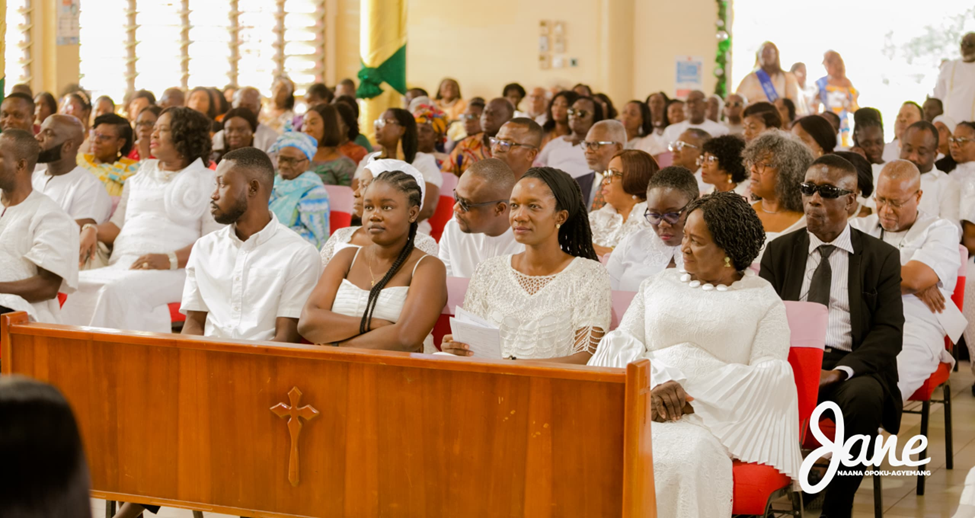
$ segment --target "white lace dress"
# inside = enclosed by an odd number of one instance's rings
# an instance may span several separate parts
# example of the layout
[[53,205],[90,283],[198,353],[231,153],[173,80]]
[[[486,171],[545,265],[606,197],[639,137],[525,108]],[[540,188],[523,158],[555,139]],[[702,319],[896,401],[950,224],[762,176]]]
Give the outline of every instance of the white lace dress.
[[[327,264],[336,253],[344,248],[357,245],[350,244],[353,234],[362,226],[355,226],[342,228],[335,231],[321,248],[320,255],[322,260],[323,266]],[[418,232],[415,238],[415,247],[428,254],[434,256],[438,256],[438,246],[436,241],[432,237],[427,234]]]
[[611,288],[615,290],[635,292],[644,280],[667,268],[673,260],[676,268],[680,268],[684,265],[680,246],[669,246],[660,239],[651,226],[628,235],[622,239],[612,253],[606,266],[611,278]]
[[605,336],[589,365],[620,367],[640,358],[651,359],[651,387],[674,379],[693,399],[694,412],[675,422],[653,423],[652,436],[654,474],[658,516],[675,517],[727,517],[732,514],[732,458],[769,465],[797,480],[800,464],[797,394],[788,359],[790,334],[784,305],[769,283],[750,272],[733,286],[705,289],[677,269],[668,269],[644,281],[617,329]]
[[621,239],[629,234],[650,226],[644,215],[647,208],[646,202],[641,202],[634,205],[624,223],[622,216],[609,203],[597,210],[589,213],[590,224],[594,243],[600,246],[613,248],[617,246]]
[[600,262],[576,257],[562,272],[549,276],[527,276],[511,267],[512,254],[486,259],[475,270],[464,299],[464,309],[500,327],[503,358],[539,359],[569,356],[586,350],[594,351],[593,345],[611,323],[611,291],[608,273]]

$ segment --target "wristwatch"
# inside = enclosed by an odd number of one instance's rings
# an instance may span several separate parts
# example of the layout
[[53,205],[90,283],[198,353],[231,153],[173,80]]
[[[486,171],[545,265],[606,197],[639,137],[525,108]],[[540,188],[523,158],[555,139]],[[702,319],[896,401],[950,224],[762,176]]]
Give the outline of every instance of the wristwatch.
[[170,262],[170,270],[177,270],[178,268],[178,260],[177,256],[175,252],[170,252],[167,254]]

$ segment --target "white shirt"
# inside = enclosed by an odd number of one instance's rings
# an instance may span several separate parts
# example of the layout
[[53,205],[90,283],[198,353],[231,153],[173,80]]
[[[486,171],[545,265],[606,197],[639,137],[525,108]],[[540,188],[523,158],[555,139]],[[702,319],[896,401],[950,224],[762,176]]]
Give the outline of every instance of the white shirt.
[[69,172],[59,176],[52,176],[48,174],[47,168],[33,173],[32,178],[33,189],[46,195],[53,200],[74,220],[89,219],[95,220],[97,224],[103,223],[109,219],[112,211],[112,201],[107,192],[104,185],[98,178],[88,171],[79,166]]
[[186,276],[180,312],[199,311],[207,313],[204,335],[210,337],[253,340],[270,340],[275,336],[275,318],[299,318],[302,309],[318,280],[323,268],[316,248],[285,226],[281,225],[272,212],[270,224],[243,242],[237,237],[234,224],[200,238],[194,245],[186,269]]
[[654,133],[650,133],[652,134],[635,138],[627,141],[625,148],[628,149],[635,149],[643,151],[654,156],[668,151],[668,143],[663,140],[663,137]]
[[[270,127],[259,123],[253,137],[253,147],[266,152],[276,141],[280,134]],[[217,150],[224,149],[224,130],[220,129],[213,137],[212,142],[212,149]]]
[[682,254],[679,246],[669,246],[660,239],[652,227],[647,227],[624,237],[613,251],[606,266],[609,273],[612,290],[631,291],[637,291],[644,280],[666,269],[673,260],[677,269],[683,266]]
[[726,126],[720,123],[706,119],[701,124],[692,124],[688,119],[679,123],[670,125],[666,128],[663,137],[663,141],[668,145],[678,140],[682,133],[691,128],[696,128],[707,132],[711,137],[715,137],[728,134],[729,130]]
[[895,140],[885,144],[885,146],[882,155],[882,159],[884,162],[888,162],[899,159],[900,155],[900,144],[899,140]]
[[960,59],[943,62],[932,97],[942,100],[944,105],[944,114],[951,117],[957,121],[975,121],[975,62],[967,63]]
[[918,206],[918,210],[934,216],[949,220],[957,226],[959,222],[959,216],[960,186],[951,175],[934,168],[927,173],[921,174],[921,189],[923,193],[922,198]]
[[[849,255],[855,253],[852,244],[850,227],[848,224],[839,236],[831,243],[825,243],[809,231],[809,253],[800,294],[800,301],[806,301],[814,273],[821,261],[821,255],[817,248],[824,243],[837,247],[830,256],[831,278],[830,297],[828,309],[828,323],[825,344],[830,347],[845,351],[852,351],[852,330],[849,295]],[[852,369],[841,366],[837,369],[849,369],[847,377],[853,377]]]
[[485,260],[496,256],[522,253],[525,249],[524,245],[516,241],[510,227],[501,236],[489,236],[483,233],[466,233],[461,230],[458,221],[452,218],[445,226],[439,245],[439,257],[446,267],[447,276],[470,278],[479,264]]
[[743,126],[740,124],[734,125],[725,120],[724,124],[727,130],[727,134],[734,135],[743,135]]
[[[35,276],[40,267],[62,278],[58,292],[73,293],[78,287],[78,260],[79,238],[78,228],[69,215],[48,197],[37,191],[33,191],[22,203],[4,208],[0,207],[0,282],[20,281]],[[17,311],[26,311],[32,320],[45,323],[61,323],[60,306],[57,298],[31,303],[19,296],[0,293],[0,306]]]
[[557,168],[576,178],[586,175],[592,172],[586,160],[584,147],[581,142],[575,145],[568,141],[566,137],[559,137],[547,143],[534,162],[536,166]]

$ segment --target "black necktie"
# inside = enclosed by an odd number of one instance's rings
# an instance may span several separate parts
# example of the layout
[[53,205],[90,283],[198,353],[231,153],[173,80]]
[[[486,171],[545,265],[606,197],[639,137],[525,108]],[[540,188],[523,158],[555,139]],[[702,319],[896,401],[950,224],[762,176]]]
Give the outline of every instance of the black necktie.
[[829,306],[832,272],[829,260],[830,255],[835,251],[836,247],[832,245],[820,245],[817,249],[821,256],[821,260],[814,272],[811,280],[807,298],[807,302],[816,302],[824,305],[828,308]]

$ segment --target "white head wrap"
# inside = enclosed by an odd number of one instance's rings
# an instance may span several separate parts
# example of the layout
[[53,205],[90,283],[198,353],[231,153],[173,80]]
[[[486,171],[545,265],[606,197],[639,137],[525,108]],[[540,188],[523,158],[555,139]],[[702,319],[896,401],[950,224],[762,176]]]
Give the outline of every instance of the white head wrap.
[[932,120],[932,124],[938,122],[942,122],[949,129],[949,133],[953,134],[957,126],[957,122],[952,118],[948,116],[944,115],[939,115]]
[[395,159],[376,159],[366,165],[364,169],[368,169],[375,177],[384,172],[391,171],[401,171],[412,176],[418,184],[420,190],[421,206],[425,198],[426,188],[424,179],[422,173],[412,165],[404,161]]

